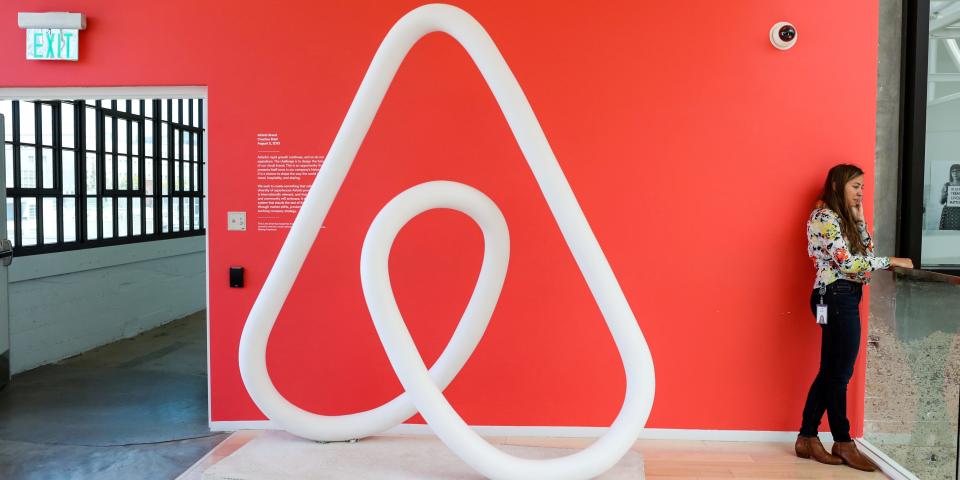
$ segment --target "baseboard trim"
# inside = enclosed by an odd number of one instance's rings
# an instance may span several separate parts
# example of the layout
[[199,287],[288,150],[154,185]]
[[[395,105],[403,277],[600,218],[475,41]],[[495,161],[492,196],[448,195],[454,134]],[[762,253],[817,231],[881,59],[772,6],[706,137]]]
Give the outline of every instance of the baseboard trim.
[[[794,442],[798,433],[794,431],[761,431],[727,430],[671,429],[646,428],[641,433],[638,439],[653,440],[736,441],[765,442]],[[553,437],[598,438],[608,431],[608,427],[528,426],[474,426],[473,429],[481,435],[487,437],[503,436],[508,437]],[[209,422],[210,430],[215,431],[258,430],[280,430],[279,426],[268,420],[260,421],[217,421]],[[403,435],[435,435],[428,424],[401,424],[384,432],[384,434]],[[829,433],[820,433],[822,441],[832,441]]]
[[871,459],[881,470],[884,474],[894,480],[919,480],[918,477],[885,454],[880,449],[863,438],[859,438],[854,441],[859,445],[861,452]]

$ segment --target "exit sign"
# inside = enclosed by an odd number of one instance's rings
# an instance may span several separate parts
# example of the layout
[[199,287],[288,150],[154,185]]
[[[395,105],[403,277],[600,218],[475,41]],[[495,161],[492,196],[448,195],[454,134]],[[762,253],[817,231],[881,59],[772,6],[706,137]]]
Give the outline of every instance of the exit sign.
[[77,61],[79,49],[79,30],[75,29],[27,29],[26,56],[27,60],[58,60]]

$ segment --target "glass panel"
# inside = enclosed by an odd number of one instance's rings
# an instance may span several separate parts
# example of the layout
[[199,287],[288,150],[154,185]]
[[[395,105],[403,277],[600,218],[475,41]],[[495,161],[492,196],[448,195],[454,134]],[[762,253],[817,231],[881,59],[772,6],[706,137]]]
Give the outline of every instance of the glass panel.
[[192,138],[191,144],[192,150],[191,155],[191,159],[195,161],[199,161],[198,151],[198,141],[199,143],[198,135],[194,133],[195,134],[191,134]]
[[20,153],[20,175],[21,173],[20,184],[21,188],[37,188],[37,170],[36,147],[30,146],[21,146]]
[[34,102],[19,101],[20,129],[20,142],[32,144],[36,142],[35,108]]
[[161,158],[170,158],[169,153],[169,144],[168,139],[169,131],[168,124],[161,124],[160,128],[161,130]]
[[63,237],[64,242],[71,242],[76,241],[76,199],[73,197],[63,197]]
[[53,127],[53,107],[49,104],[41,104],[41,126],[42,144],[48,146],[53,146],[53,140],[54,136]]
[[160,120],[167,121],[171,120],[168,111],[169,100],[163,98],[160,102],[161,107],[160,116]]
[[11,198],[6,198],[6,214],[7,236],[8,239],[14,239],[16,234],[15,227],[14,204],[14,200]]
[[87,223],[87,231],[86,235],[87,239],[93,240],[98,239],[97,224],[97,217],[98,219],[97,208],[98,204],[96,198],[88,198],[87,201],[86,213]]
[[54,167],[53,148],[42,147],[43,177],[43,188],[54,188],[54,180],[55,176]]
[[135,123],[132,123],[132,132],[131,130],[132,138],[132,146],[131,153],[134,155],[138,155],[140,152],[140,128],[141,124],[139,122]]
[[117,111],[126,112],[127,110],[127,105],[128,101],[126,100],[115,100],[116,106],[117,107],[115,107]]
[[922,268],[953,269],[960,267],[960,154],[960,81],[960,48],[956,32],[960,31],[960,20],[955,13],[960,10],[960,5],[953,2],[930,2],[930,27],[928,45],[928,77],[927,90],[923,221],[921,263]]
[[145,99],[144,108],[144,115],[149,118],[153,118],[153,99]]
[[170,197],[163,197],[161,205],[161,231],[164,233],[169,232],[169,217],[168,212],[170,212]]
[[172,111],[172,122],[177,123],[181,123],[181,114],[182,100],[173,100]]
[[174,191],[181,191],[181,178],[182,162],[175,161],[173,170],[174,178]]
[[13,129],[12,100],[0,100],[0,113],[4,118],[4,140],[12,143],[13,139],[12,133]]
[[37,245],[37,203],[35,198],[21,198],[20,222],[22,234],[21,245],[26,246]]
[[180,218],[180,203],[181,203],[179,198],[173,198],[172,201],[173,223],[173,231],[181,231]]
[[118,222],[118,237],[127,237],[128,219],[128,198],[121,197],[116,199],[118,210],[118,214],[117,218]]
[[126,154],[128,151],[128,124],[127,120],[122,118],[117,120],[117,152],[119,153]]
[[196,231],[200,229],[200,211],[201,199],[196,197],[193,201],[193,227]]
[[114,189],[113,178],[113,168],[115,161],[115,157],[111,154],[107,154],[104,164],[104,177],[105,189],[110,190]]
[[113,221],[113,198],[102,198],[103,235],[103,239],[113,238],[113,230],[114,226]]
[[153,121],[147,120],[144,124],[144,155],[152,157],[154,154]]
[[[85,140],[85,150],[96,151],[96,135],[97,131],[96,126],[96,110],[90,106],[84,106],[85,118],[84,132]],[[87,102],[87,104],[92,104],[92,102]]]
[[192,163],[192,191],[199,191],[199,184],[198,167],[198,163]]
[[161,194],[169,194],[169,164],[167,160],[161,160]]
[[139,159],[135,158],[132,161],[132,169],[130,184],[130,189],[141,189],[139,170],[140,166]]
[[192,160],[191,156],[190,156],[192,152],[190,143],[192,134],[188,132],[183,132],[182,137],[183,144],[182,155],[181,159],[188,160]]
[[200,228],[200,220],[197,216],[197,201],[200,199],[192,198],[184,199],[184,206],[187,210],[185,215],[184,224],[187,226],[183,229],[195,230]]
[[57,243],[58,232],[57,219],[57,199],[55,198],[46,197],[42,199],[43,213],[43,244],[52,244]]
[[9,144],[5,144],[4,153],[5,157],[5,174],[6,178],[5,185],[8,188],[14,188],[14,177],[15,173],[14,169],[13,164],[14,157],[13,146]]
[[128,174],[127,167],[128,157],[123,155],[117,155],[117,166],[118,170],[117,175],[118,183],[117,190],[126,190],[128,187]]
[[85,192],[89,195],[93,195],[97,193],[97,161],[96,154],[92,153],[87,153],[85,163],[86,174],[85,177],[85,186],[86,184]]
[[137,197],[132,199],[132,235],[140,235],[142,232],[142,225],[141,198]]
[[144,173],[145,179],[145,192],[147,195],[151,195],[154,193],[153,176],[153,160],[148,157],[145,161],[145,169]]
[[[183,231],[187,231],[191,230],[192,213],[191,198],[185,197],[180,200],[182,207],[182,221],[181,228]],[[185,101],[185,107],[187,104]]]
[[143,101],[138,99],[134,99],[132,103],[131,113],[139,115],[141,111],[141,105]]
[[890,308],[876,316],[871,311],[866,353],[866,384],[864,414],[864,438],[920,479],[954,479],[957,471],[958,407],[960,357],[957,313],[960,309],[960,278],[917,270],[898,270],[895,274],[885,271],[874,272],[873,292],[882,287]]
[[148,198],[145,200],[146,228],[146,234],[154,234],[154,198]]
[[113,152],[113,117],[104,117],[104,151],[109,152]]
[[174,149],[171,154],[173,159],[181,159],[182,157],[182,132],[179,130],[173,129],[173,144]]
[[74,104],[63,102],[61,106],[62,135],[61,139],[62,147],[69,148],[75,148],[75,127],[74,116],[75,118]]
[[70,150],[63,150],[61,155],[62,159],[62,172],[63,176],[62,181],[62,192],[68,195],[72,195],[76,193],[75,160],[74,151]]
[[192,108],[193,112],[193,120],[190,124],[194,126],[199,126],[199,115],[200,117],[199,104],[198,99],[191,99]]

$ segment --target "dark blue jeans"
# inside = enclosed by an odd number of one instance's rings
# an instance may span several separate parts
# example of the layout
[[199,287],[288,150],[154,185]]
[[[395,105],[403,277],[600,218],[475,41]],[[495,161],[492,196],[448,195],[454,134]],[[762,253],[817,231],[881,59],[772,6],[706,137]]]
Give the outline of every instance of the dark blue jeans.
[[[817,436],[821,419],[826,410],[834,441],[851,441],[850,426],[846,413],[846,398],[847,386],[852,375],[859,348],[861,333],[859,306],[862,295],[862,284],[844,280],[838,280],[826,287],[826,292],[823,296],[824,302],[828,307],[828,323],[820,326],[822,331],[820,365],[819,371],[809,391],[803,412],[800,436]],[[811,313],[816,313],[816,306],[820,300],[819,290],[813,290],[810,300]]]

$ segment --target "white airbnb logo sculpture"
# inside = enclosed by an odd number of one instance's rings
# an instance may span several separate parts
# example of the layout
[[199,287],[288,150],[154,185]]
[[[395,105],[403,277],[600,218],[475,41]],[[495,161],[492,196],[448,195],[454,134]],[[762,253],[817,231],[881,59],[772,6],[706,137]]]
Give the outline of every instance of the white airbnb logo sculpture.
[[[314,440],[333,441],[366,437],[394,427],[419,411],[440,439],[458,456],[482,474],[495,479],[585,479],[595,477],[612,467],[633,445],[648,417],[654,399],[654,370],[650,352],[627,301],[562,172],[529,103],[496,46],[480,24],[467,13],[449,5],[436,4],[419,7],[401,18],[386,35],[366,74],[243,329],[239,350],[240,372],[250,396],[266,416],[291,433]],[[363,244],[360,264],[363,292],[381,342],[406,393],[377,408],[349,415],[325,416],[308,412],[290,403],[275,389],[265,365],[268,336],[391,82],[409,50],[420,38],[436,30],[449,34],[465,48],[490,87],[536,179],[568,245],[606,321],[622,359],[626,376],[626,391],[623,406],[608,432],[588,448],[563,458],[536,460],[514,457],[495,448],[473,432],[441,394],[469,358],[483,334],[500,294],[509,258],[508,230],[502,213],[488,197],[468,185],[445,181],[427,182],[404,191],[385,206],[374,219]],[[414,216],[434,208],[450,208],[467,214],[481,227],[484,238],[484,254],[478,282],[462,318],[446,348],[429,372],[421,359],[395,302],[388,272],[388,256],[398,231]]]

